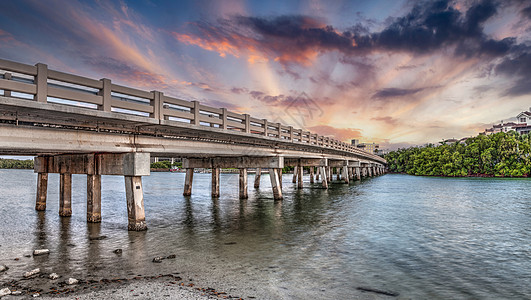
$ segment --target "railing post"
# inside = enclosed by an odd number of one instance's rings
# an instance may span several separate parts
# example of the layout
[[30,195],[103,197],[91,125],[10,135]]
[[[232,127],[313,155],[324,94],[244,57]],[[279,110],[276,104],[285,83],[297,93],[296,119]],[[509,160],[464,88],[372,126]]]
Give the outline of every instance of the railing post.
[[[12,77],[11,73],[7,72],[6,72],[3,77],[6,80],[11,80],[12,78]],[[7,90],[4,90],[4,96],[6,97],[10,97],[11,95],[11,91]]]
[[157,119],[162,120],[164,119],[163,114],[163,93],[158,91],[151,91],[154,95],[153,102],[152,100],[152,105],[154,109],[153,113],[150,114],[150,117]]
[[194,114],[194,118],[191,122],[192,125],[200,125],[200,105],[199,101],[192,101],[192,102],[194,105],[194,107],[191,112]]
[[281,123],[277,123],[278,129],[278,138],[281,139],[282,139],[282,125]]
[[99,110],[110,112],[111,110],[111,101],[112,101],[111,97],[111,93],[112,87],[111,80],[106,78],[100,79],[100,80],[103,84],[102,88],[99,92],[98,94],[102,97],[102,104],[99,108]]
[[289,126],[289,141],[293,142],[293,127],[291,126]]
[[244,114],[244,119],[245,117],[244,121],[245,127],[245,133],[250,133],[250,115],[248,114]]
[[267,119],[263,119],[264,127],[264,136],[267,137],[268,137],[269,134],[268,129],[268,121]]
[[221,108],[222,111],[221,116],[222,123],[221,125],[221,129],[226,130],[227,128],[227,109],[225,108]]
[[38,63],[37,65],[36,63],[37,70],[37,74],[35,77],[36,91],[36,95],[34,96],[34,100],[38,102],[46,103],[47,101],[47,85],[48,69],[46,64]]

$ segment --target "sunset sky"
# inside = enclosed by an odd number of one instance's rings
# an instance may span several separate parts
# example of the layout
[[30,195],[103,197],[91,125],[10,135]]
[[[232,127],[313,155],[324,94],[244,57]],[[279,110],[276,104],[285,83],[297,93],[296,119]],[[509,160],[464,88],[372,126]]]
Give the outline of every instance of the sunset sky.
[[499,120],[506,120],[531,107],[531,1],[283,1],[37,1],[0,1],[0,58],[29,64],[46,63],[50,68],[94,78],[111,78],[113,82],[146,90],[159,90],[166,94],[268,119],[348,141],[352,138],[383,144],[383,148],[395,148],[475,135]]

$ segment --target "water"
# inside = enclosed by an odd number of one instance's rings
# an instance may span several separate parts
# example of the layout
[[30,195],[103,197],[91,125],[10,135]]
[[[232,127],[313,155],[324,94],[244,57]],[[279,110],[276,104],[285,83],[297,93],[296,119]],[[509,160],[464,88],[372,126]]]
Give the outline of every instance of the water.
[[[238,176],[221,174],[221,199],[210,199],[210,174],[194,174],[193,196],[183,197],[184,173],[155,173],[143,179],[146,215],[149,229],[145,232],[128,232],[123,178],[118,176],[102,176],[102,224],[85,223],[86,201],[86,176],[73,175],[73,217],[63,218],[58,217],[58,174],[51,174],[49,178],[47,212],[34,211],[36,175],[28,170],[0,170],[0,263],[11,267],[8,273],[0,274],[0,284],[38,266],[45,272],[55,272],[78,278],[94,279],[177,272],[205,287],[212,286],[238,296],[265,299],[334,299],[373,298],[375,294],[358,291],[356,287],[368,287],[400,293],[401,299],[531,299],[531,179],[439,178],[387,175],[345,185],[334,183],[328,191],[306,181],[304,189],[298,191],[291,183],[291,176],[284,175],[284,202],[274,202],[267,174],[263,176],[260,190],[252,189],[253,175],[249,179],[249,200],[238,200]],[[23,256],[39,248],[50,248],[51,255],[28,258]],[[158,264],[150,262],[154,256],[176,254],[178,258]],[[119,257],[111,251],[122,248],[124,253]],[[108,237],[102,240],[89,239],[103,235]]]

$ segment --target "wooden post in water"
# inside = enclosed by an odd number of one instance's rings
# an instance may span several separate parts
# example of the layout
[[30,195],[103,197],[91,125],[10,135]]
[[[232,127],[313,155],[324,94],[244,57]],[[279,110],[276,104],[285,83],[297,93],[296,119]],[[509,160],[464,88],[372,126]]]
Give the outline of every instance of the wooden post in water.
[[326,189],[328,189],[328,184],[327,171],[327,167],[323,166],[322,166],[318,168],[320,168],[320,172],[322,176],[322,186]]
[[314,181],[314,167],[312,166],[310,166],[310,183],[312,183],[313,185]]
[[36,204],[35,209],[38,211],[42,211],[46,210],[47,187],[48,181],[48,173],[38,173],[37,183]]
[[269,172],[273,194],[275,200],[283,200],[282,189],[279,178],[279,174],[281,174],[282,170],[283,169],[277,169],[271,168],[270,167]]
[[148,229],[145,222],[145,215],[143,194],[141,176],[124,176],[125,180],[126,197],[127,201],[128,217],[128,229],[132,231],[140,231]]
[[87,176],[87,222],[97,223],[101,221],[101,175],[89,174]]
[[239,198],[242,199],[247,199],[248,197],[248,192],[247,185],[248,187],[247,169],[245,168],[240,168],[239,183]]
[[60,173],[60,188],[59,211],[59,215],[64,217],[68,217],[72,215],[71,200],[72,178],[72,174],[68,173]]
[[214,198],[218,198],[220,195],[220,168],[212,168],[212,178],[211,197]]
[[257,168],[256,171],[254,184],[254,188],[258,189],[260,185],[261,174],[262,170],[261,168]]
[[193,178],[194,168],[188,168],[187,170],[186,168],[185,182],[183,194],[185,196],[190,196],[192,192],[192,188]]

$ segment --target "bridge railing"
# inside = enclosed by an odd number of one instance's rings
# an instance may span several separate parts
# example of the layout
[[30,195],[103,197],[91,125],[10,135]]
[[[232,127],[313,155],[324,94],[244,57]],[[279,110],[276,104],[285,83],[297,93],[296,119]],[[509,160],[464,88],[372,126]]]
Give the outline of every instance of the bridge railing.
[[54,103],[110,112],[130,114],[163,120],[171,120],[199,126],[206,126],[235,131],[272,138],[295,143],[315,145],[320,147],[345,151],[384,162],[382,158],[364,151],[344,142],[278,123],[272,123],[265,119],[254,118],[247,114],[241,114],[229,111],[224,108],[217,108],[204,105],[196,101],[188,101],[168,96],[159,91],[145,91],[112,83],[110,79],[105,78],[98,80],[48,69],[47,65],[39,63],[34,66],[0,59],[0,88],[5,96],[35,101],[43,103]]

